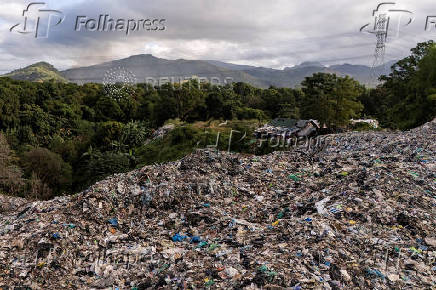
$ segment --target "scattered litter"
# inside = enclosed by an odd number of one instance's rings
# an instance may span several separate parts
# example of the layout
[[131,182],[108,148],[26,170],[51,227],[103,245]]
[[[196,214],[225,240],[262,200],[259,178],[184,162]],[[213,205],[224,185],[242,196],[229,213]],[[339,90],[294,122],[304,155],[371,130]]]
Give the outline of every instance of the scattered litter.
[[49,201],[29,201],[0,195],[0,288],[15,287],[38,289],[341,289],[433,289],[436,285],[436,268],[434,261],[436,254],[436,203],[435,120],[419,128],[406,132],[355,132],[324,136],[323,151],[311,152],[295,151],[274,153],[256,157],[212,150],[199,150],[178,161],[149,166],[124,174],[116,174],[73,196],[61,196]]

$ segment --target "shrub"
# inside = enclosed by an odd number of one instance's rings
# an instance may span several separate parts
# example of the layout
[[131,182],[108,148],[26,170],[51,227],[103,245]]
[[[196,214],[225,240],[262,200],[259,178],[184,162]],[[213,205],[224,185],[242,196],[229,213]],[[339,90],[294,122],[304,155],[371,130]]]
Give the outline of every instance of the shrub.
[[23,154],[22,162],[26,173],[29,177],[33,174],[43,183],[48,185],[53,192],[45,198],[50,198],[56,195],[62,194],[67,192],[71,192],[72,178],[72,171],[71,167],[68,163],[64,162],[60,155],[56,154],[45,148],[35,148]]
[[74,182],[74,186],[75,190],[80,190],[105,177],[114,173],[122,173],[128,171],[135,166],[133,156],[123,153],[112,152],[110,151],[102,153],[103,152],[88,150],[90,151],[83,155],[77,170]]
[[145,141],[151,134],[151,129],[143,122],[132,121],[132,122],[127,123],[124,128],[123,131],[121,138],[121,142],[125,145],[130,148],[133,148],[142,145]]
[[18,195],[21,191],[25,182],[22,178],[22,172],[20,168],[14,164],[15,158],[4,135],[0,132],[0,191],[2,191],[14,195]]

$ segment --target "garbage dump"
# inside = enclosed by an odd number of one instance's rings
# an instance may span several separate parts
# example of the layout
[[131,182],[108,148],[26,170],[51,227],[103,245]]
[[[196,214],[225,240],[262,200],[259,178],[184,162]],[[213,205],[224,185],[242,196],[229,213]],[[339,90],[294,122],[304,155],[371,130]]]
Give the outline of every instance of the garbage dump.
[[176,162],[150,166],[125,174],[114,175],[73,196],[58,197],[52,200],[33,202],[3,197],[0,218],[0,289],[92,289],[431,289],[436,287],[436,164],[435,159],[436,121],[407,132],[354,132],[328,136],[328,145],[320,152],[298,150],[274,153],[260,157],[213,151],[200,150]]
[[150,138],[145,141],[144,145],[146,145],[152,142],[163,138],[170,132],[175,129],[175,125],[173,124],[168,124],[159,128],[153,132],[152,133],[150,137]]
[[277,137],[281,136],[284,138],[301,137],[312,136],[317,134],[320,129],[320,123],[316,120],[300,120],[281,118],[277,118],[254,131],[254,135],[257,139],[261,139],[265,136],[270,137]]
[[151,140],[154,140],[161,139],[167,134],[176,128],[174,124],[167,124],[157,129],[157,130],[153,132]]

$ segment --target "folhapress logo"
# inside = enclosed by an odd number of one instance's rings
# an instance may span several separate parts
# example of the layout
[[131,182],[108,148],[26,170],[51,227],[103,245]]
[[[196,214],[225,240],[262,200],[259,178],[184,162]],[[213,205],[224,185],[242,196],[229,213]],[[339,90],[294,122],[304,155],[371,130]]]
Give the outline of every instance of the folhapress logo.
[[65,17],[61,11],[49,9],[44,2],[31,2],[23,12],[22,16],[24,17],[23,22],[15,25],[10,28],[10,32],[17,32],[21,34],[34,34],[35,38],[48,38],[50,28],[56,26],[60,24],[64,21]]

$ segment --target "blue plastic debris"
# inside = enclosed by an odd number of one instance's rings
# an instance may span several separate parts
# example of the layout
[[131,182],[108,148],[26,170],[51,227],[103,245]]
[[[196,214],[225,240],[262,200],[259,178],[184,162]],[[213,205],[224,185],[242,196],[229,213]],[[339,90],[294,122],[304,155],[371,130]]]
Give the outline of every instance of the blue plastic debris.
[[109,223],[113,226],[116,227],[118,227],[118,220],[115,218],[111,218],[113,219],[109,219],[108,222]]
[[309,218],[309,217],[304,220],[307,222],[312,222],[312,218]]
[[209,244],[205,241],[201,241],[197,246],[196,248],[201,248],[206,246]]
[[193,236],[191,239],[191,243],[197,243],[201,242],[201,238],[198,236]]
[[302,257],[303,255],[301,252],[297,252],[296,255],[298,257]]
[[181,235],[178,233],[176,234],[172,237],[173,242],[180,242],[187,238],[187,236]]
[[68,227],[71,229],[74,229],[76,226],[73,224],[63,224],[63,226]]
[[209,208],[210,207],[210,203],[204,203],[203,205],[204,207]]
[[60,233],[54,233],[52,236],[53,239],[60,239],[61,238],[59,234]]
[[368,268],[366,271],[368,275],[373,276],[377,276],[375,277],[379,278],[385,279],[385,277],[379,270],[375,269]]
[[329,211],[334,214],[338,213],[339,211],[340,213],[340,210],[336,208],[331,208]]
[[143,206],[147,206],[150,205],[151,201],[153,200],[152,196],[148,193],[146,193],[141,195],[141,202]]

